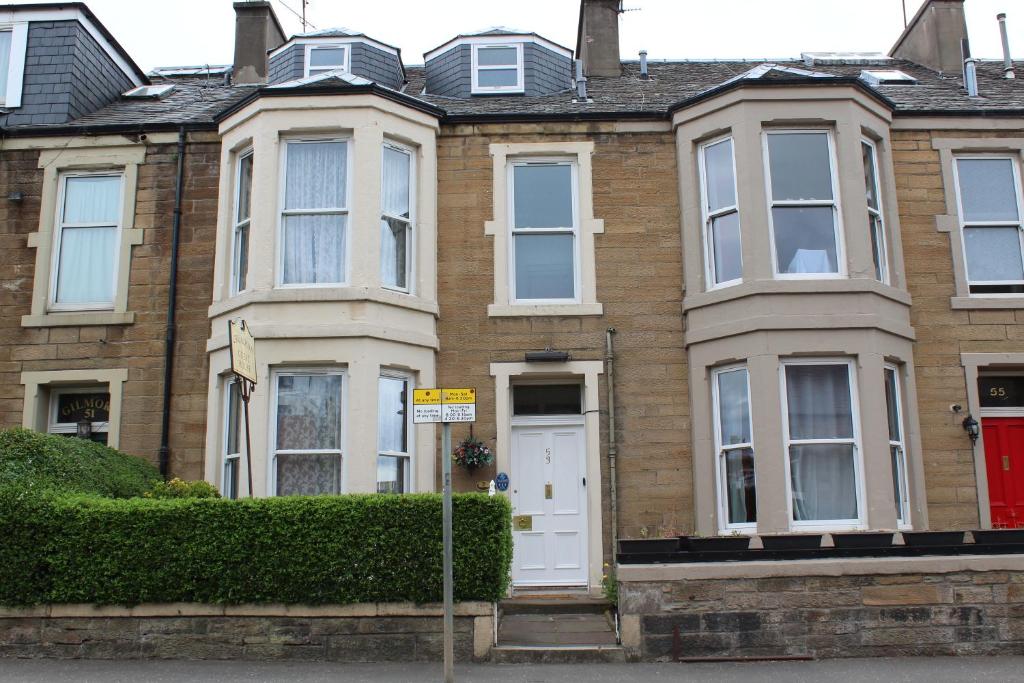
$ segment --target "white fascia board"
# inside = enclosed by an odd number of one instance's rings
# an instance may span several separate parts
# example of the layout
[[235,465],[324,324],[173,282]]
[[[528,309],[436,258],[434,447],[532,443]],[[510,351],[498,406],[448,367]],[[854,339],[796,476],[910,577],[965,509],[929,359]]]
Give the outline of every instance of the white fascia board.
[[489,45],[518,44],[531,43],[539,45],[570,59],[574,56],[572,51],[537,35],[515,35],[501,34],[499,35],[469,36],[457,37],[438,47],[424,54],[424,60],[428,61],[450,50],[455,46],[481,44]]
[[24,22],[17,22],[10,28],[12,33],[8,73],[7,87],[4,96],[3,106],[9,108],[20,107],[22,98],[24,70],[27,52],[27,44],[28,24]]
[[293,45],[328,44],[346,45],[356,43],[363,43],[398,57],[399,53],[397,49],[364,36],[345,36],[329,37],[325,36],[323,37],[314,37],[294,38],[281,46],[269,52],[268,57],[273,57],[281,53]]
[[0,24],[11,24],[52,21],[60,21],[77,20],[89,33],[126,76],[138,87],[144,84],[133,68],[120,53],[103,35],[96,25],[80,9],[72,7],[56,9],[32,10],[30,5],[23,5],[26,9],[0,12]]

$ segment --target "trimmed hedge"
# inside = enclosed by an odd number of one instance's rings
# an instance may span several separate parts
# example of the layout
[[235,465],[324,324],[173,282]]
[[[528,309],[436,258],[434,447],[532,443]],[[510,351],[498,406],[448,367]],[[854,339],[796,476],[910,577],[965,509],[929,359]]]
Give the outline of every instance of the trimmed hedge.
[[[442,599],[442,500],[438,494],[293,497],[232,501],[220,499],[116,500],[82,496],[24,495],[9,489],[0,491],[0,605],[60,603],[136,604],[146,602],[266,603],[341,604],[360,602],[436,602]],[[454,496],[454,586],[456,600],[496,601],[505,595],[512,553],[510,506],[505,498],[472,493]]]
[[48,434],[17,428],[0,431],[0,488],[10,488],[27,492],[56,491],[122,498],[140,496],[151,489],[161,478],[158,470],[145,460],[88,440]]

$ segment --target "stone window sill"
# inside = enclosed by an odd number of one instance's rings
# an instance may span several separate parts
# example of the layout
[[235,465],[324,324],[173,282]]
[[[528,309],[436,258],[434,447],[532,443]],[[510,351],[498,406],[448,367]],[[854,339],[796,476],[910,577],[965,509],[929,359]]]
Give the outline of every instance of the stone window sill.
[[492,304],[488,305],[488,317],[532,317],[555,316],[598,316],[603,315],[603,305],[599,303],[586,303],[582,304],[549,304],[527,305],[506,305]]
[[966,297],[951,297],[951,308],[960,310],[967,309],[1024,309],[1024,296],[1016,297]]
[[42,315],[28,315],[22,316],[21,327],[50,327],[126,325],[134,323],[135,316],[134,312],[92,311],[82,311],[80,312],[55,312]]

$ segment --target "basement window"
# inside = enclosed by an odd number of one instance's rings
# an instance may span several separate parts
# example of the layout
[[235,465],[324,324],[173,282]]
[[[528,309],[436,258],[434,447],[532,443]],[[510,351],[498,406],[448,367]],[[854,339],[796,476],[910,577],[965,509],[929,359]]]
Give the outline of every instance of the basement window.
[[123,97],[129,98],[150,99],[157,99],[166,96],[176,87],[172,84],[162,84],[160,85],[155,85],[141,86],[130,90],[124,93]]

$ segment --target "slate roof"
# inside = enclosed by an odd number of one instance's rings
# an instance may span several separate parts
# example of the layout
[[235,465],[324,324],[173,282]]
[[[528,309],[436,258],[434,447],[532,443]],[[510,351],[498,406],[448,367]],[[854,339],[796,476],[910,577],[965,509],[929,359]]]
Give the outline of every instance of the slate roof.
[[[840,64],[808,64],[796,59],[752,61],[649,61],[650,80],[640,80],[638,62],[624,62],[621,77],[591,77],[588,82],[589,102],[576,102],[576,92],[570,89],[546,96],[480,96],[464,99],[424,94],[424,66],[406,66],[407,83],[400,93],[375,84],[371,87],[342,78],[329,78],[297,88],[265,88],[267,94],[373,91],[415,105],[427,104],[435,114],[448,120],[589,117],[630,117],[665,118],[673,110],[742,84],[853,84],[873,94],[900,114],[1024,116],[1024,61],[1014,62],[1022,78],[1007,80],[1002,77],[1002,61],[978,61],[979,98],[968,98],[960,76],[944,75],[908,61],[891,60],[884,65]],[[7,128],[6,135],[29,134],[65,129],[148,129],[215,126],[218,117],[253,95],[254,86],[226,85],[218,75],[207,78],[153,78],[153,83],[175,83],[175,90],[160,99],[133,100],[124,98],[68,124]],[[869,86],[857,79],[863,69],[898,69],[917,79],[917,84]]]

